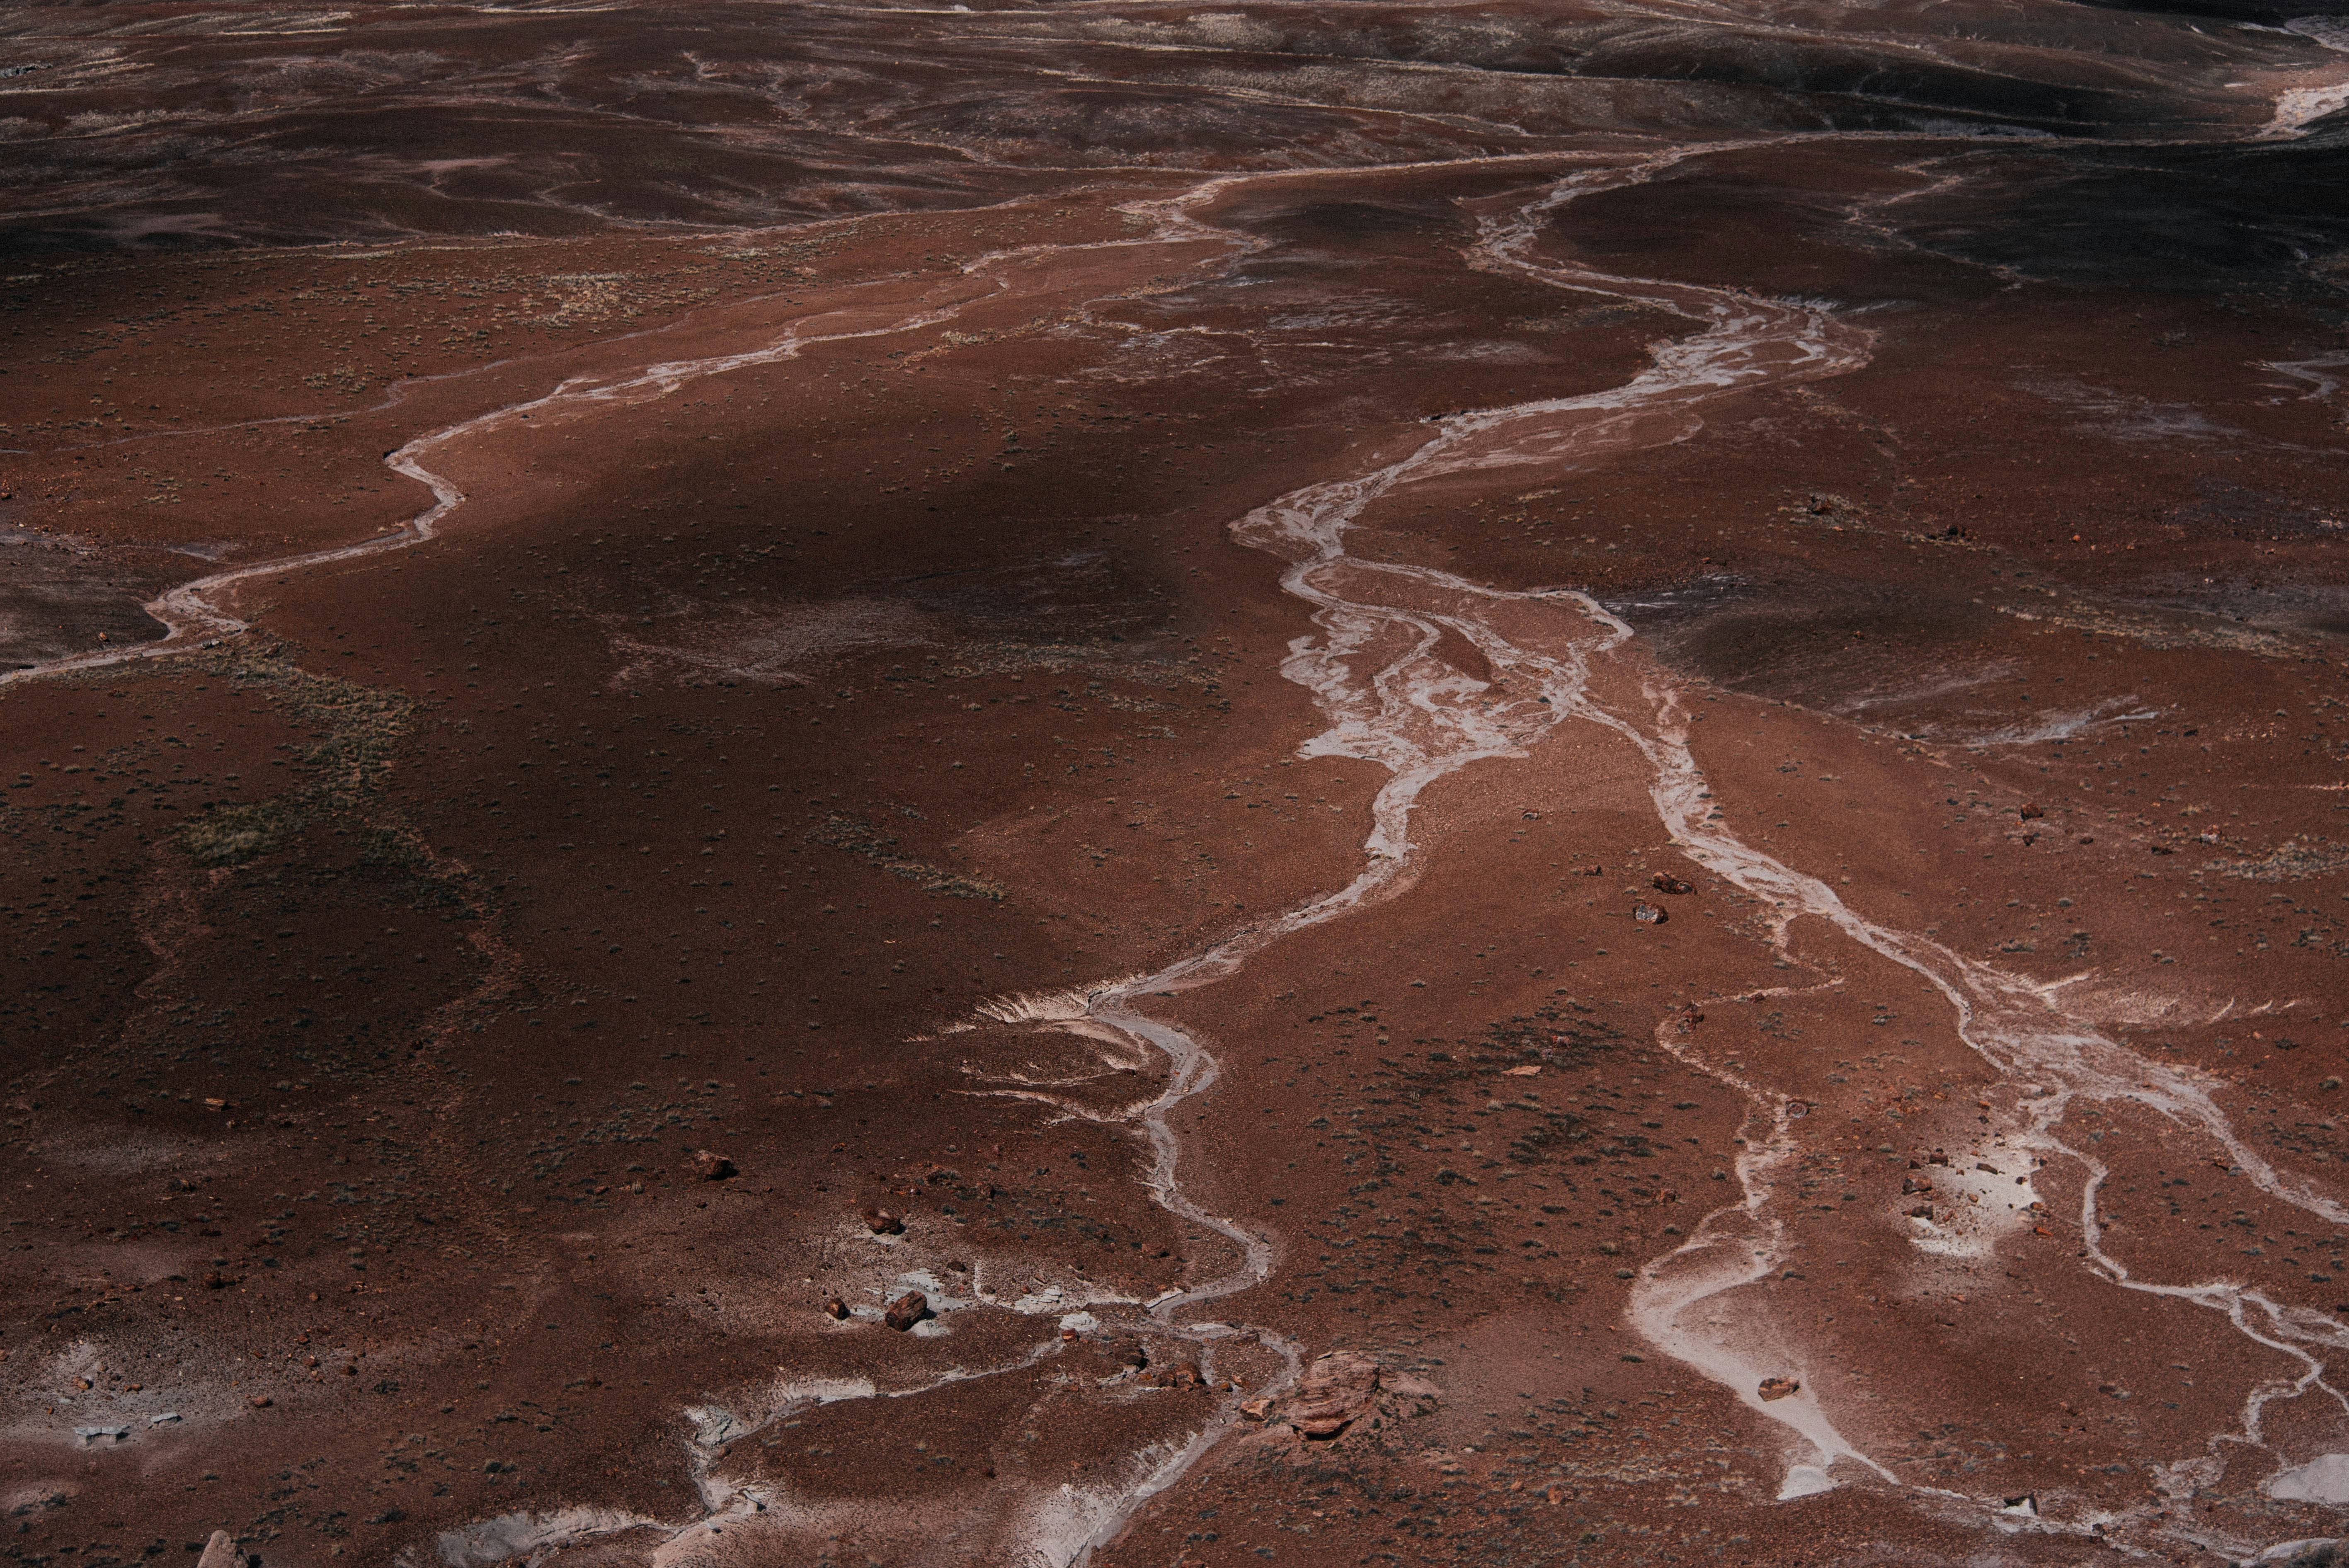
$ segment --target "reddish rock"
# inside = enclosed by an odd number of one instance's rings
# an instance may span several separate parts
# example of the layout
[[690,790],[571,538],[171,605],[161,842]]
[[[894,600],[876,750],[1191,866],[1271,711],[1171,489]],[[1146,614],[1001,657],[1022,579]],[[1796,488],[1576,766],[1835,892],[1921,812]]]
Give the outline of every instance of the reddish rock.
[[1660,925],[1668,922],[1669,914],[1661,908],[1642,903],[1635,905],[1632,914],[1635,919],[1643,923]]
[[851,1315],[849,1307],[838,1295],[826,1297],[823,1305],[823,1309],[827,1315],[835,1320],[845,1320]]
[[1760,1398],[1766,1401],[1775,1400],[1793,1396],[1800,1390],[1801,1385],[1799,1381],[1781,1377],[1774,1377],[1762,1380],[1757,1390]]
[[1328,1439],[1340,1436],[1353,1422],[1371,1412],[1379,1387],[1380,1367],[1371,1357],[1353,1352],[1334,1352],[1318,1358],[1305,1372],[1283,1409],[1284,1419],[1305,1438]]
[[697,1150],[691,1155],[697,1173],[702,1181],[720,1181],[738,1175],[737,1168],[730,1160],[709,1150]]
[[926,1295],[919,1291],[910,1291],[888,1305],[883,1320],[889,1328],[901,1332],[908,1331],[916,1324],[930,1315]]
[[1658,872],[1651,878],[1651,884],[1656,890],[1670,895],[1685,895],[1694,891],[1692,883],[1662,872]]
[[864,1212],[863,1219],[871,1233],[877,1235],[903,1233],[905,1228],[902,1218],[893,1212],[885,1209],[876,1209]]

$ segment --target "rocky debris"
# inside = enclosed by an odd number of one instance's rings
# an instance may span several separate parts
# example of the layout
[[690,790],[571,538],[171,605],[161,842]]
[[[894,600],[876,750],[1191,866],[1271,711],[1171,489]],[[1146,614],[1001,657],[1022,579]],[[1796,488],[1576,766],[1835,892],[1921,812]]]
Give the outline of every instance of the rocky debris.
[[245,1568],[247,1559],[225,1530],[214,1530],[196,1563],[196,1568]]
[[1268,1419],[1273,1402],[1270,1398],[1260,1397],[1243,1401],[1238,1408],[1243,1418],[1254,1422],[1263,1422]]
[[908,1331],[919,1322],[931,1315],[927,1299],[924,1293],[916,1290],[908,1292],[888,1305],[884,1315],[884,1322],[887,1327],[899,1332]]
[[1593,864],[1588,866],[1577,868],[1576,874],[1586,876],[1599,876],[1604,874],[1604,866],[1598,864]]
[[823,1308],[828,1315],[836,1321],[846,1320],[850,1315],[850,1310],[843,1299],[836,1295],[826,1297]]
[[1669,921],[1669,914],[1661,909],[1643,903],[1636,904],[1632,913],[1634,919],[1643,923],[1660,925]]
[[1686,1008],[1677,1021],[1677,1026],[1680,1032],[1684,1034],[1692,1033],[1696,1026],[1703,1021],[1705,1015],[1701,1011],[1692,1006]]
[[694,1150],[691,1157],[698,1178],[707,1181],[720,1181],[738,1175],[738,1169],[730,1160],[711,1150],[704,1149]]
[[1788,1398],[1799,1392],[1801,1386],[1798,1380],[1779,1377],[1764,1378],[1759,1385],[1757,1391],[1762,1399],[1769,1401]]
[[1381,1386],[1382,1393],[1396,1401],[1408,1400],[1419,1402],[1419,1408],[1407,1413],[1416,1415],[1429,1414],[1440,1398],[1440,1391],[1434,1384],[1423,1378],[1406,1373],[1381,1372]]
[[270,1408],[274,1402],[272,1398],[266,1395],[255,1395],[249,1398],[248,1404],[255,1409]]
[[903,1233],[905,1228],[902,1217],[888,1209],[874,1209],[864,1212],[862,1218],[870,1232],[876,1235],[891,1235]]
[[1669,895],[1683,895],[1694,892],[1692,884],[1683,880],[1676,878],[1663,872],[1658,872],[1651,878],[1651,885],[1657,890]]
[[1927,1163],[1935,1165],[1949,1166],[1951,1162],[1950,1159],[1945,1150],[1937,1148],[1928,1158]]
[[85,1447],[93,1445],[102,1439],[114,1445],[129,1440],[129,1426],[90,1426],[74,1428],[74,1432],[81,1440]]
[[1541,1067],[1537,1064],[1527,1064],[1503,1069],[1503,1076],[1526,1077],[1537,1076],[1541,1072]]
[[1901,1191],[1903,1195],[1910,1195],[1921,1193],[1930,1193],[1935,1191],[1934,1183],[1929,1179],[1914,1177],[1904,1177]]
[[1288,1423],[1306,1439],[1334,1439],[1342,1433],[1352,1422],[1371,1412],[1379,1387],[1381,1368],[1373,1358],[1357,1352],[1332,1352],[1317,1358],[1302,1376],[1283,1413]]
[[1930,1221],[1934,1219],[1934,1211],[1930,1202],[1914,1206],[1906,1212],[1909,1217]]
[[2027,820],[2044,818],[2045,814],[2043,809],[2035,804],[2025,804],[2020,810],[2019,815],[2022,820]]
[[1204,1386],[1205,1381],[1196,1366],[1189,1363],[1179,1363],[1174,1366],[1161,1369],[1150,1379],[1154,1387],[1168,1388],[1185,1388]]

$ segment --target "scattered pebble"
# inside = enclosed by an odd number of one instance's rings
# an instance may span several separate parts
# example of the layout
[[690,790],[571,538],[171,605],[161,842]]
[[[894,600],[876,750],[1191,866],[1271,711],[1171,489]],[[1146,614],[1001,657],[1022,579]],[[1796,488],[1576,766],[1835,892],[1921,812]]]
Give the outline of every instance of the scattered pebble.
[[907,1331],[930,1315],[927,1298],[924,1293],[917,1290],[908,1292],[888,1305],[883,1320],[889,1328],[900,1332]]
[[1790,1397],[1799,1392],[1801,1386],[1799,1381],[1781,1377],[1775,1377],[1763,1379],[1757,1389],[1760,1398],[1766,1401],[1775,1400]]

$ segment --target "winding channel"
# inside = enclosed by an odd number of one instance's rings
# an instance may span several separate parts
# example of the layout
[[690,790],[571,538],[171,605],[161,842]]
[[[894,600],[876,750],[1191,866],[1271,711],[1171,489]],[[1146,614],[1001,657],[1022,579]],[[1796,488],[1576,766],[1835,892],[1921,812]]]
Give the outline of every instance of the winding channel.
[[[1806,916],[1923,977],[1947,1000],[1963,1041],[1999,1074],[1987,1113],[2010,1149],[2071,1163],[2084,1179],[2078,1216],[2091,1271],[2117,1288],[2176,1297],[2209,1310],[2299,1369],[2249,1393],[2236,1429],[2209,1442],[2258,1445],[2265,1404],[2307,1393],[2349,1401],[2326,1377],[2326,1357],[2349,1346],[2340,1322],[2230,1281],[2141,1281],[2103,1247],[2097,1197],[2106,1169],[2057,1130],[2076,1100],[2131,1100],[2207,1140],[2263,1193],[2344,1226],[2349,1207],[2270,1166],[2239,1138],[2201,1079],[2132,1053],[2064,1010],[2056,992],[1858,914],[1825,883],[1743,843],[1714,813],[1677,691],[1620,655],[1633,631],[1587,594],[1565,589],[1500,590],[1431,568],[1353,558],[1346,536],[1368,509],[1412,485],[1448,475],[1535,468],[1551,475],[1695,435],[1705,402],[1736,391],[1846,374],[1868,363],[1871,336],[1817,304],[1600,273],[1544,259],[1539,241],[1575,200],[1641,183],[1681,161],[1753,142],[1691,148],[1556,170],[1558,154],[1406,166],[1410,169],[1522,167],[1544,181],[1531,191],[1469,204],[1476,227],[1465,263],[1555,288],[1668,312],[1692,324],[1690,335],[1655,346],[1649,367],[1619,387],[1448,416],[1406,452],[1278,498],[1231,524],[1235,539],[1279,559],[1283,588],[1310,607],[1316,634],[1295,641],[1280,673],[1308,689],[1329,723],[1300,752],[1360,759],[1384,769],[1359,872],[1350,883],[1145,976],[1103,986],[1081,999],[1081,1017],[1167,1058],[1166,1088],[1135,1117],[1152,1152],[1146,1184],[1166,1211],[1228,1239],[1239,1254],[1230,1271],[1147,1305],[1153,1331],[1195,1342],[1210,1369],[1216,1346],[1244,1337],[1271,1349],[1288,1371],[1255,1394],[1278,1393],[1300,1367],[1304,1350],[1268,1328],[1195,1319],[1195,1310],[1261,1284],[1275,1267],[1271,1243],[1189,1196],[1170,1111],[1216,1083],[1220,1066],[1204,1044],[1147,1012],[1146,998],[1216,984],[1288,935],[1406,893],[1416,878],[1411,818],[1430,784],[1480,762],[1521,758],[1572,720],[1618,736],[1646,759],[1654,810],[1686,854],[1772,908],[1779,944]],[[1027,247],[975,260],[964,277],[989,287],[892,319],[858,325],[848,310],[795,324],[775,343],[741,353],[661,362],[623,376],[580,377],[409,441],[384,459],[433,498],[401,528],[365,541],[215,573],[171,590],[148,607],[168,631],[158,642],[87,654],[0,676],[0,684],[179,654],[246,628],[226,603],[245,581],[393,552],[431,539],[467,499],[430,461],[445,448],[536,416],[584,412],[660,397],[702,377],[790,360],[812,346],[924,330],[1017,288],[1010,268],[1084,252],[1216,242],[1234,266],[1261,242],[1201,215],[1232,188],[1276,181],[1377,179],[1390,169],[1229,175],[1127,210],[1150,221],[1149,233],[1087,245]],[[1778,1183],[1801,1145],[1792,1100],[1701,1056],[1665,1029],[1663,1047],[1744,1094],[1763,1130],[1736,1161],[1741,1193],[1635,1279],[1629,1315],[1645,1337],[1789,1432],[1785,1497],[1825,1489],[1859,1472],[2028,1528],[2083,1534],[2116,1523],[2182,1533],[2185,1528],[2125,1514],[2015,1521],[2003,1501],[1909,1486],[1842,1435],[1813,1391],[1764,1403],[1754,1390],[1770,1372],[1723,1297],[1771,1274],[1790,1253]],[[595,1508],[492,1521],[438,1538],[439,1555],[452,1565],[496,1562],[623,1530],[666,1532],[657,1561],[715,1549],[724,1522],[790,1502],[734,1489],[709,1474],[717,1447],[816,1403],[882,1396],[867,1386],[804,1388],[753,1418],[696,1408],[692,1459],[705,1514],[684,1525]],[[1126,1483],[1089,1498],[1027,1548],[1027,1562],[1068,1568],[1118,1534],[1148,1499],[1180,1480],[1237,1420],[1236,1395],[1181,1448],[1143,1457]],[[1435,655],[1447,633],[1466,638],[1490,663],[1496,679],[1478,682]],[[1644,695],[1637,711],[1617,711],[1591,691],[1600,661]],[[1983,1247],[1982,1236],[1942,1235],[1930,1223],[1911,1240],[1925,1253]],[[2180,1474],[2215,1479],[2219,1460],[2205,1454]],[[1051,1341],[1013,1365],[1025,1367],[1058,1348]]]

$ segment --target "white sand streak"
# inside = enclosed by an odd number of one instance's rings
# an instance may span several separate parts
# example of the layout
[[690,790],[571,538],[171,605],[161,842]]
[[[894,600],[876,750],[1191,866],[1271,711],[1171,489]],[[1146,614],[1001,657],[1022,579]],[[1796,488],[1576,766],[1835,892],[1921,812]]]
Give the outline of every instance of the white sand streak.
[[[1259,1284],[1273,1267],[1270,1243],[1236,1222],[1206,1212],[1184,1191],[1169,1109],[1215,1083],[1220,1067],[1195,1039],[1136,1010],[1141,998],[1216,983],[1279,938],[1403,892],[1414,878],[1409,821],[1427,786],[1481,760],[1519,757],[1571,715],[1599,717],[1585,697],[1590,655],[1614,649],[1630,632],[1584,595],[1565,591],[1501,591],[1432,569],[1359,561],[1346,554],[1345,534],[1367,507],[1404,485],[1451,473],[1526,466],[1574,466],[1612,451],[1682,440],[1701,427],[1695,406],[1735,388],[1840,372],[1864,362],[1867,336],[1814,307],[1753,299],[1722,291],[1544,267],[1526,259],[1554,211],[1578,196],[1640,182],[1690,154],[1678,152],[1642,161],[1577,172],[1482,224],[1469,263],[1661,308],[1703,325],[1704,331],[1657,347],[1651,368],[1619,388],[1447,417],[1414,450],[1355,477],[1310,485],[1259,508],[1234,524],[1235,538],[1288,560],[1283,587],[1312,605],[1320,635],[1295,641],[1282,673],[1310,690],[1330,726],[1302,747],[1302,755],[1351,757],[1385,768],[1391,776],[1373,801],[1365,867],[1347,886],[1151,975],[1096,992],[1088,1014],[1159,1048],[1174,1066],[1166,1089],[1143,1117],[1154,1153],[1148,1181],[1163,1206],[1231,1240],[1242,1252],[1234,1271],[1154,1303],[1152,1314],[1178,1333],[1177,1311]],[[1104,1520],[1087,1544],[1111,1539],[1148,1496],[1174,1482],[1216,1435],[1211,1429]],[[1198,226],[1189,213],[1233,181],[1220,181],[1151,210],[1170,236]],[[1447,630],[1466,639],[1492,665],[1493,683],[1470,678],[1433,653]],[[1803,1416],[1774,1410],[1832,1458],[1852,1453],[1812,1404]],[[1240,1330],[1284,1351],[1293,1377],[1299,1351],[1263,1328]]]

